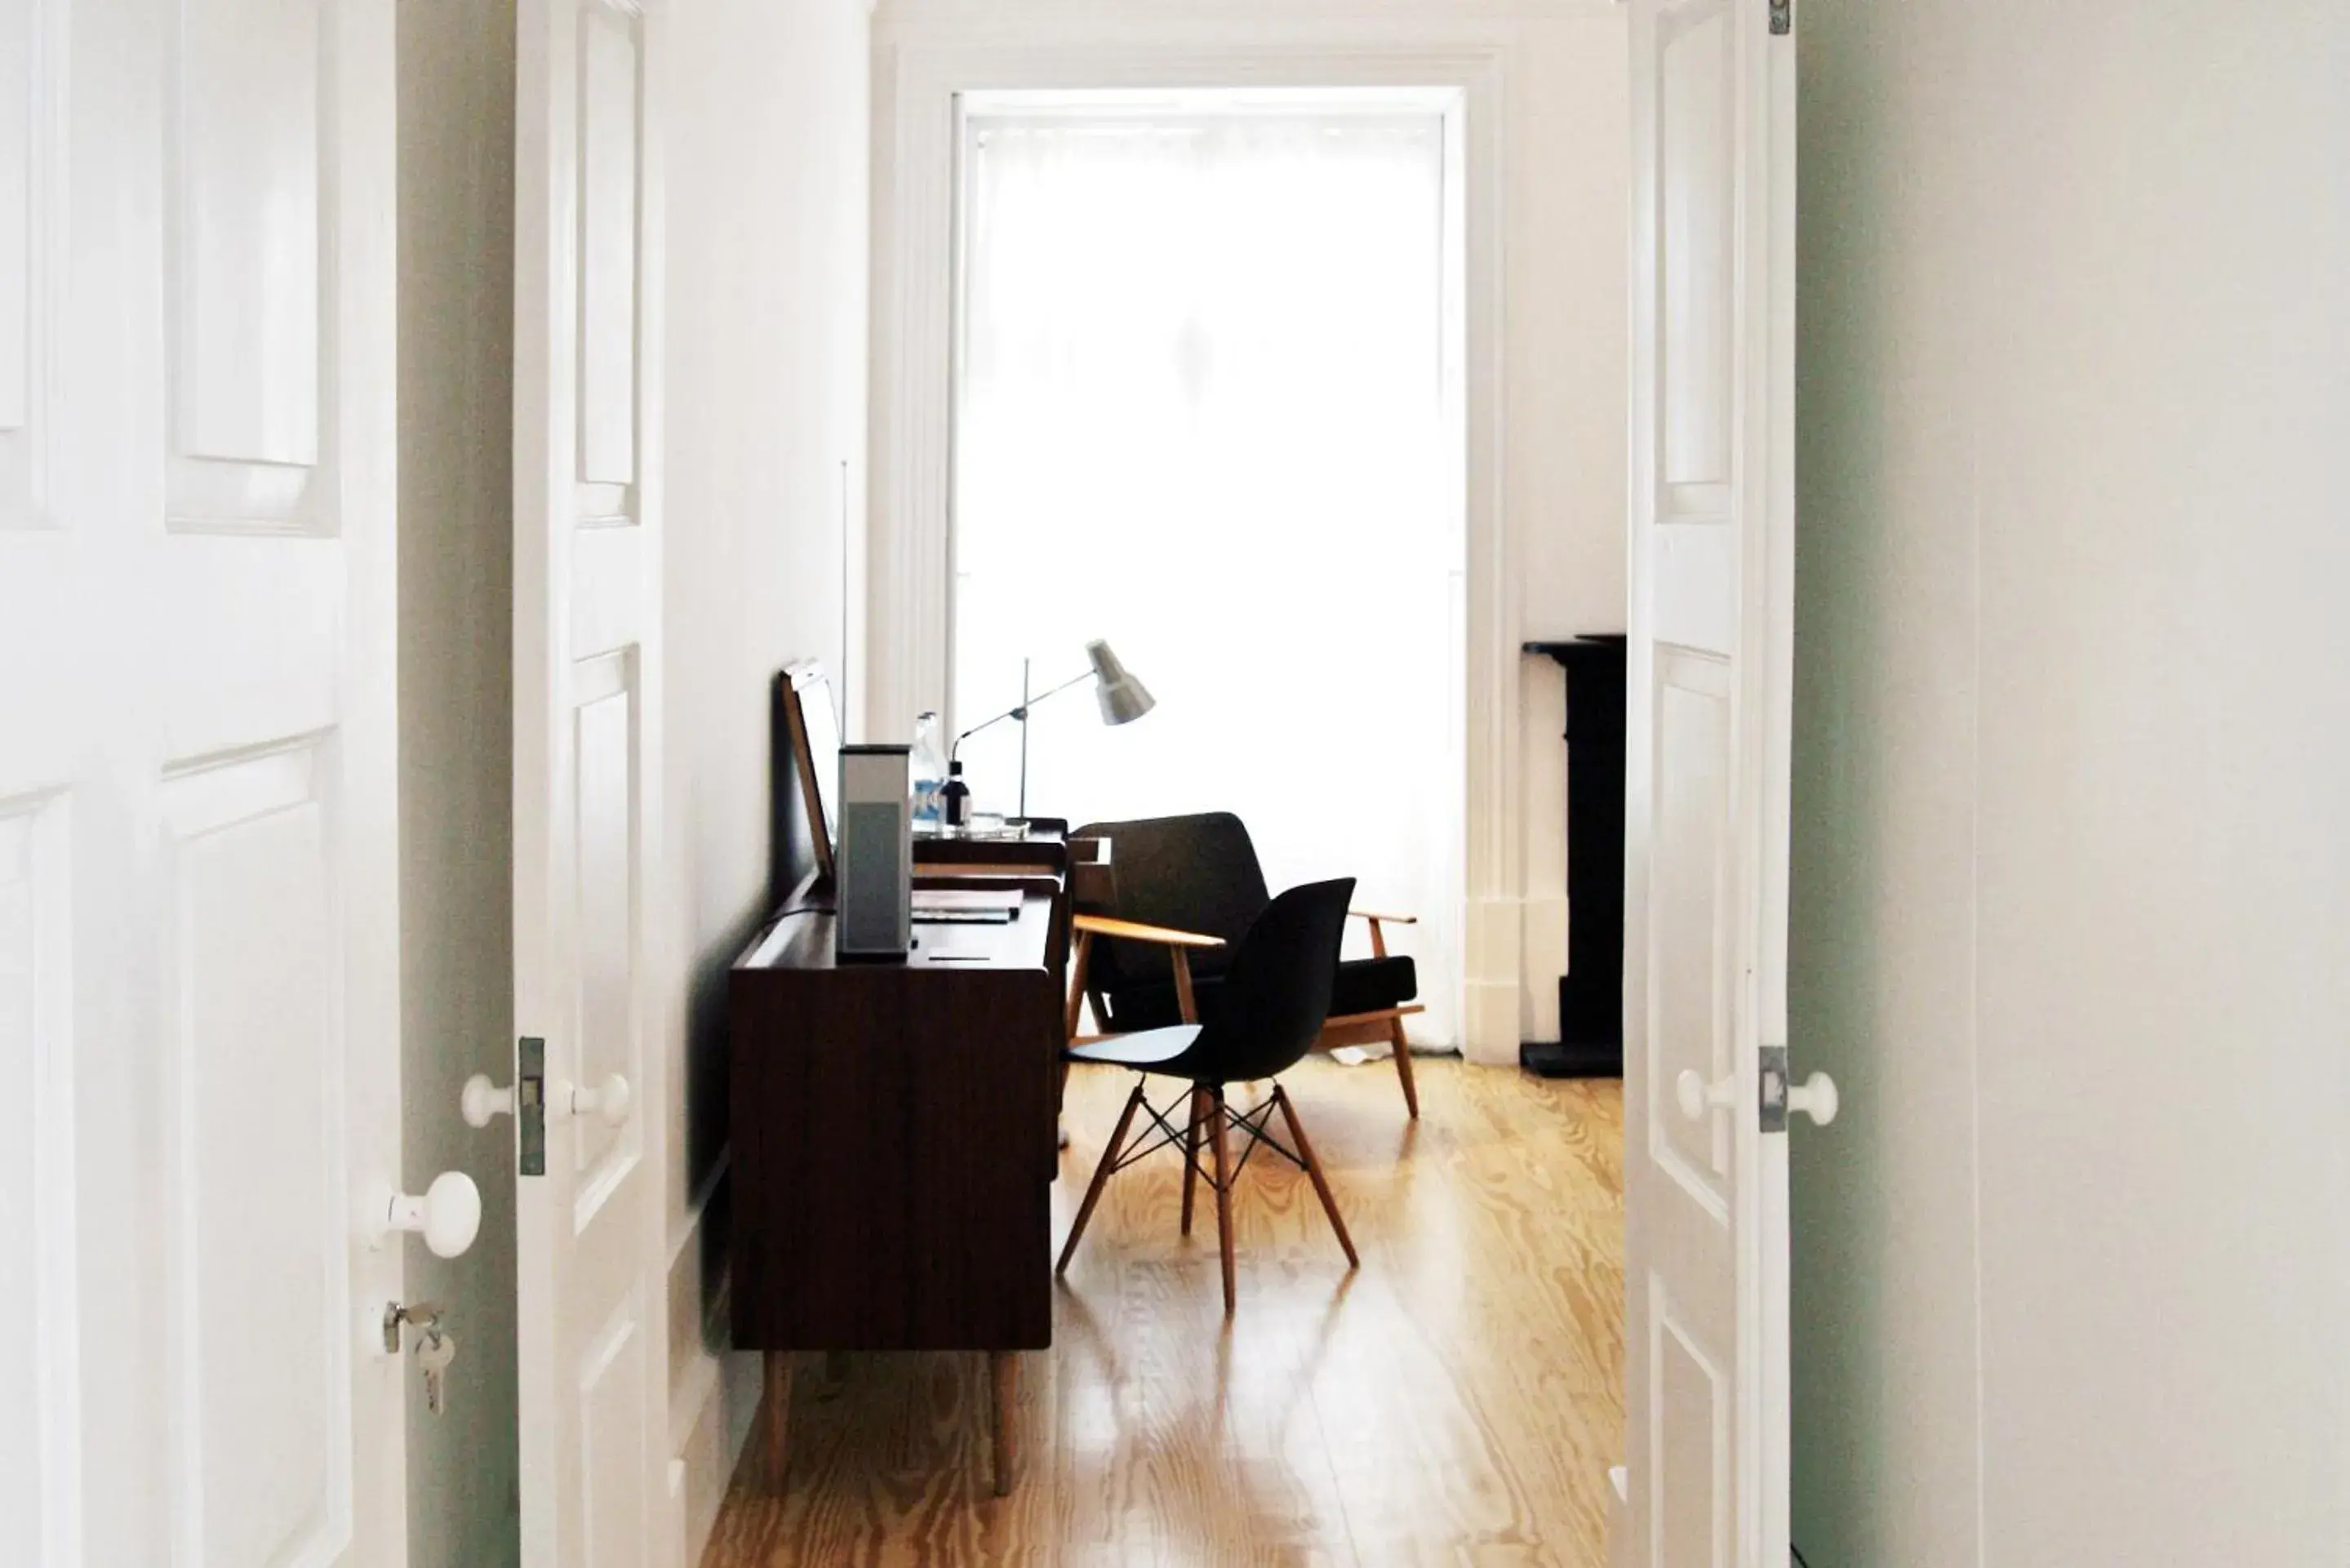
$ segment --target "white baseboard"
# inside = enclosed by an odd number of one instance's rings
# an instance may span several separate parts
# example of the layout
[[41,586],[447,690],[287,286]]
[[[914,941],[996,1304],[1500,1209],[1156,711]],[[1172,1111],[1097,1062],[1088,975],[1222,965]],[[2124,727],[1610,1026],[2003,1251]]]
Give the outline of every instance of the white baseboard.
[[762,1386],[761,1358],[753,1352],[703,1357],[705,1370],[696,1381],[701,1401],[671,1464],[671,1508],[683,1568],[698,1565],[710,1540],[733,1474],[753,1429]]
[[705,1217],[730,1163],[723,1153],[693,1196],[672,1242],[669,1282],[671,1327],[669,1372],[671,1397],[669,1490],[671,1539],[677,1543],[681,1568],[695,1568],[705,1550],[754,1420],[763,1382],[757,1355],[727,1351],[731,1279],[723,1273],[713,1282],[703,1277]]
[[1523,995],[1522,1028],[1523,1040],[1548,1041],[1559,1038],[1557,983],[1565,972],[1569,920],[1567,900],[1562,896],[1528,897],[1522,905],[1522,939],[1520,953]]
[[1507,980],[1471,981],[1464,986],[1463,1057],[1471,1064],[1482,1065],[1516,1065],[1520,1042],[1521,985],[1513,976]]

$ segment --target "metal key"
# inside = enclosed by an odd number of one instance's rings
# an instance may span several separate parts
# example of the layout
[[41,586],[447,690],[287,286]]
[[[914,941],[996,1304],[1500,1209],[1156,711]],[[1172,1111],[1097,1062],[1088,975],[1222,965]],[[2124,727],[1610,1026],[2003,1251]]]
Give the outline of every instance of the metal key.
[[416,1360],[423,1374],[428,1412],[436,1417],[443,1413],[445,1407],[445,1373],[455,1356],[457,1345],[454,1338],[436,1323],[427,1324],[415,1348]]

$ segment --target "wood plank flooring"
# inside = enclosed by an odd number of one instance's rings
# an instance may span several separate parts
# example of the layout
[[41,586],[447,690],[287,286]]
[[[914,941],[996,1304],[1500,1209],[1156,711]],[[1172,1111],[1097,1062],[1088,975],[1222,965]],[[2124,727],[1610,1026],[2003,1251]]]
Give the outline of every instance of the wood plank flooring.
[[[1057,1298],[1054,1349],[1024,1357],[1020,1408],[1024,1471],[1012,1497],[990,1495],[987,1365],[977,1355],[836,1356],[828,1380],[809,1357],[796,1380],[787,1486],[781,1499],[761,1494],[755,1461],[738,1473],[702,1568],[924,1564],[1538,1564],[1603,1568],[1607,1467],[1621,1460],[1621,1088],[1617,1083],[1555,1082],[1435,1058],[1418,1063],[1423,1120],[1408,1123],[1391,1066],[1343,1067],[1316,1056],[1284,1077],[1328,1171],[1364,1260],[1352,1276],[1303,1173],[1269,1157],[1251,1160],[1236,1196],[1240,1306],[1225,1324],[1212,1209],[1188,1239],[1178,1236],[1180,1157],[1166,1151],[1113,1178]],[[1074,1139],[1055,1193],[1057,1245],[1133,1078],[1109,1068],[1076,1069],[1066,1117]]]

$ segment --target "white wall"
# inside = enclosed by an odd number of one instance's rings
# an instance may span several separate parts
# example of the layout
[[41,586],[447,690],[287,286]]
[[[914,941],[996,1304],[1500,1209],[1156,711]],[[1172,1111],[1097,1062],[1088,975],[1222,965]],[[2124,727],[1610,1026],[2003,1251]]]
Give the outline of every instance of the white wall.
[[2311,2],[2222,10],[2170,0],[1956,8],[1809,0],[1802,14],[1801,519],[1792,1025],[1800,1066],[1836,1074],[1846,1110],[1834,1129],[1794,1140],[1796,1541],[1814,1568],[2350,1562],[2350,620],[2339,608],[2350,559],[2337,468],[2350,417],[2350,40],[2337,7]]
[[511,362],[513,288],[515,12],[511,0],[405,0],[398,6],[399,98],[400,708],[404,1177],[414,1192],[444,1169],[467,1170],[483,1192],[481,1236],[463,1258],[445,1262],[412,1246],[407,1262],[410,1299],[445,1303],[462,1348],[443,1417],[409,1400],[409,1540],[411,1568],[489,1568],[519,1561],[515,1336],[515,1185],[506,1123],[477,1133],[456,1109],[463,1081],[478,1071],[505,1084],[512,1072],[511,786]]
[[671,1452],[683,1461],[679,1501],[691,1561],[697,1559],[756,1400],[755,1358],[726,1355],[723,1269],[721,1166],[725,1142],[724,972],[754,921],[768,906],[769,680],[796,657],[843,658],[843,518],[861,515],[866,338],[868,11],[861,0],[678,0],[672,15],[668,181],[667,539],[668,843],[674,874],[672,950],[685,956],[688,1004],[669,1078],[685,1091],[670,1111],[672,1395]]
[[[952,290],[941,248],[906,215],[925,202],[941,225],[953,185],[925,148],[903,152],[893,140],[910,123],[937,140],[932,103],[949,88],[1386,83],[1411,59],[1497,62],[1498,300],[1486,302],[1503,374],[1488,406],[1471,389],[1471,500],[1495,493],[1505,542],[1488,621],[1479,620],[1478,524],[1471,523],[1470,659],[1489,639],[1505,650],[1492,679],[1471,678],[1466,1030],[1471,1057],[1513,1063],[1519,1040],[1556,1037],[1555,985],[1565,960],[1563,690],[1555,665],[1517,656],[1519,640],[1624,628],[1626,62],[1621,11],[1595,0],[1141,0],[1074,5],[1064,0],[887,0],[877,17],[875,499],[867,718],[895,732],[945,698],[944,365],[936,363]],[[1484,193],[1472,166],[1470,228],[1474,249]],[[1205,60],[1229,62],[1230,82],[1199,79]],[[1479,301],[1471,296],[1470,340],[1480,341]]]
[[[1508,371],[1508,509],[1520,599],[1520,642],[1626,629],[1626,571],[1628,129],[1627,44],[1612,16],[1583,26],[1529,29],[1521,44],[1523,88],[1512,90],[1504,333]],[[1557,981],[1566,968],[1565,671],[1547,657],[1523,659],[1515,740],[1522,782],[1518,801],[1521,887],[1517,1039],[1551,1042],[1559,1038]]]

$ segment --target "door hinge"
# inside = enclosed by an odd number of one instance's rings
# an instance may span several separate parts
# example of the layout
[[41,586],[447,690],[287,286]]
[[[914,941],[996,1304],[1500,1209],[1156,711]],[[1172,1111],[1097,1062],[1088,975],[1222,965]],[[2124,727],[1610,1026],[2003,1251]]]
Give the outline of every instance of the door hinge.
[[515,1111],[517,1126],[518,1172],[523,1177],[543,1177],[546,1172],[546,1147],[545,1039],[538,1037],[523,1037],[519,1039],[515,1096]]
[[1788,1112],[1789,1063],[1788,1047],[1784,1045],[1767,1045],[1760,1048],[1760,1129],[1765,1134],[1784,1132],[1787,1128]]
[[1769,31],[1772,36],[1786,36],[1792,33],[1792,16],[1793,0],[1768,0],[1769,9]]

